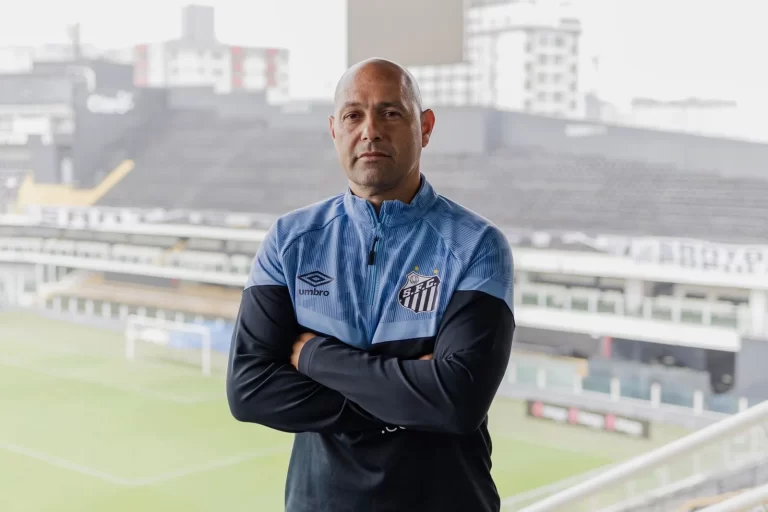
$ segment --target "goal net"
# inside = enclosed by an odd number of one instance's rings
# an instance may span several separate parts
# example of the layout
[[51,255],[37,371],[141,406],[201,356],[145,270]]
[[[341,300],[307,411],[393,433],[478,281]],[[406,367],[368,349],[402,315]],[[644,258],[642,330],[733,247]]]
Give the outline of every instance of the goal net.
[[213,369],[218,369],[221,365],[221,361],[227,357],[224,351],[214,343],[214,335],[219,334],[212,326],[200,323],[186,323],[132,315],[126,318],[125,335],[126,344],[125,349],[126,359],[133,360],[139,358],[198,366],[204,375],[211,375]]

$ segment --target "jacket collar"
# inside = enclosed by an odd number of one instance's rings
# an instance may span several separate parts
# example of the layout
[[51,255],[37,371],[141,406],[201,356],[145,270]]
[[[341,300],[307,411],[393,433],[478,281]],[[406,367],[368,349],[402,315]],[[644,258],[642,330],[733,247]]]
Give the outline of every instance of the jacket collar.
[[420,189],[409,204],[398,200],[383,201],[378,218],[372,204],[366,200],[354,195],[348,187],[343,200],[346,214],[355,221],[365,223],[374,226],[380,222],[387,227],[409,223],[422,218],[434,205],[438,197],[431,185],[422,173]]

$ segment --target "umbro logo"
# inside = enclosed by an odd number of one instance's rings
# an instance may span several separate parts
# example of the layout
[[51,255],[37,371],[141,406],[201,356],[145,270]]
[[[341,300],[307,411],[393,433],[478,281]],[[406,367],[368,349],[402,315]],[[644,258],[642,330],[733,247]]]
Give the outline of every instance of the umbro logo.
[[301,281],[313,287],[313,289],[302,289],[298,290],[299,295],[329,296],[329,291],[315,289],[318,287],[329,284],[335,279],[319,271],[313,271],[296,277]]
[[298,279],[307,284],[313,287],[317,287],[331,283],[335,279],[319,271],[313,271],[299,276],[298,275]]

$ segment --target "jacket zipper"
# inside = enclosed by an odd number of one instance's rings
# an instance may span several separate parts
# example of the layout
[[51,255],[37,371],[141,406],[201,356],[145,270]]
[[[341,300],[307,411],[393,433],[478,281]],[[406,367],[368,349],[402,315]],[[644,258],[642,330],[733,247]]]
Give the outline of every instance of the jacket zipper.
[[383,214],[376,226],[374,238],[369,251],[367,260],[368,268],[368,304],[373,306],[374,302],[377,282],[376,275],[376,248],[382,237],[381,228],[384,218]]

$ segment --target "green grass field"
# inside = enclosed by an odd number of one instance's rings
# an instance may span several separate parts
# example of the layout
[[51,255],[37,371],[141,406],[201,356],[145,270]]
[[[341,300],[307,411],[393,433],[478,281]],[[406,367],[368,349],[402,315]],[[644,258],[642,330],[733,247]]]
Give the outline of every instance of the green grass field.
[[[196,366],[167,358],[141,357],[132,362],[125,360],[122,333],[44,319],[33,314],[0,312],[0,512],[178,511],[281,512],[284,482],[292,436],[260,427],[239,423],[230,416],[225,398],[223,374],[204,377]],[[680,430],[654,427],[653,440],[633,440],[571,427],[552,425],[524,417],[524,403],[498,398],[490,415],[494,446],[494,477],[504,498],[641,453],[684,433]]]

